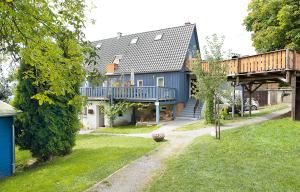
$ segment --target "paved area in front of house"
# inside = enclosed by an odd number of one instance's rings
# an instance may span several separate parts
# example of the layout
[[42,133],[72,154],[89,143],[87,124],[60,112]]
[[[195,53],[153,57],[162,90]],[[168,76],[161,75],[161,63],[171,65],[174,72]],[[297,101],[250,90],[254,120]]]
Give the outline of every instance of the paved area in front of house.
[[[142,191],[151,181],[156,172],[162,169],[165,161],[170,157],[175,154],[179,154],[186,146],[192,142],[194,138],[204,135],[210,134],[213,127],[200,129],[193,131],[172,131],[176,129],[176,128],[188,123],[193,123],[189,120],[175,120],[163,126],[154,132],[164,132],[168,141],[150,153],[145,155],[117,171],[113,174],[96,184],[86,191],[93,192],[99,191],[104,192],[135,192]],[[264,116],[251,119],[243,121],[232,123],[222,127],[221,130],[231,129],[250,124],[263,122],[271,119],[286,113],[290,110],[288,109],[284,109]],[[128,134],[125,136],[133,136],[150,137],[152,134]]]

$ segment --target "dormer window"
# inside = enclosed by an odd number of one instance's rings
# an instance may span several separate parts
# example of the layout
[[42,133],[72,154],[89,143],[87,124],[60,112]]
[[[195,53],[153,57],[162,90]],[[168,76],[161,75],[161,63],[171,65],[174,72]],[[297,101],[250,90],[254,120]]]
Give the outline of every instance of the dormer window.
[[119,64],[121,59],[122,59],[122,55],[115,55],[115,57],[113,63],[115,64]]
[[132,39],[130,43],[131,44],[136,44],[138,40],[138,37],[136,37]]
[[96,46],[97,49],[100,49],[102,45],[102,43],[97,43]]
[[158,34],[156,35],[154,40],[161,40],[163,35],[164,34]]

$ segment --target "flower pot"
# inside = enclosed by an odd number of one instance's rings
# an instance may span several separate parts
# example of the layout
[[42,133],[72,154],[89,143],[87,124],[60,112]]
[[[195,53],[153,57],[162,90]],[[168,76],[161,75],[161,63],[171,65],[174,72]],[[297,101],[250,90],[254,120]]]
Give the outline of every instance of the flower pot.
[[153,132],[152,137],[156,142],[160,142],[164,140],[165,134],[163,133],[154,133]]

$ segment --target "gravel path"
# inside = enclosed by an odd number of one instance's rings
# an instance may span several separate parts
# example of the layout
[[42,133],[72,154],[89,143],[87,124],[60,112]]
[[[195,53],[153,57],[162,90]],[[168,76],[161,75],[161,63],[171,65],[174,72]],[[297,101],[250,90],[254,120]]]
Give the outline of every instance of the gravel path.
[[[191,131],[173,131],[177,128],[185,124],[192,123],[194,121],[186,120],[175,120],[163,126],[154,132],[164,132],[168,141],[150,153],[145,155],[122,168],[103,180],[96,184],[86,191],[91,192],[135,192],[142,191],[151,181],[156,172],[162,169],[165,161],[170,157],[178,154],[197,137],[208,134],[212,131],[213,127],[205,128],[197,130]],[[263,122],[269,120],[287,113],[291,109],[284,109],[264,116],[251,119],[239,122],[228,124],[221,127],[221,130],[231,129],[246,125]],[[128,136],[151,137],[151,133],[149,134],[125,134]]]

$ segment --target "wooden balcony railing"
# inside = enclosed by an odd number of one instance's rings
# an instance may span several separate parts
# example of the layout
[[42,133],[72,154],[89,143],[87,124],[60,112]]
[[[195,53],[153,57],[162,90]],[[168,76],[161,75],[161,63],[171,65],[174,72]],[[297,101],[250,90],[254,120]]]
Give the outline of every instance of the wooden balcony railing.
[[[280,71],[289,70],[300,71],[300,53],[292,50],[287,49],[285,50],[281,50],[260,54],[249,56],[242,57],[229,60],[225,60],[220,63],[227,65],[227,75],[230,76],[239,74],[250,73],[260,73],[272,71]],[[204,70],[209,70],[208,62],[202,62],[201,64]]]
[[110,98],[110,96],[114,99],[138,100],[144,101],[151,100],[155,101],[156,100],[172,100],[176,99],[176,90],[173,88],[162,87],[148,86],[144,86],[142,87],[94,87],[96,88],[88,87],[81,87],[80,90],[81,95],[86,96],[90,98],[95,98],[106,99]]
[[108,87],[81,87],[80,90],[80,92],[82,96],[98,98],[108,98],[110,90],[112,89]]

